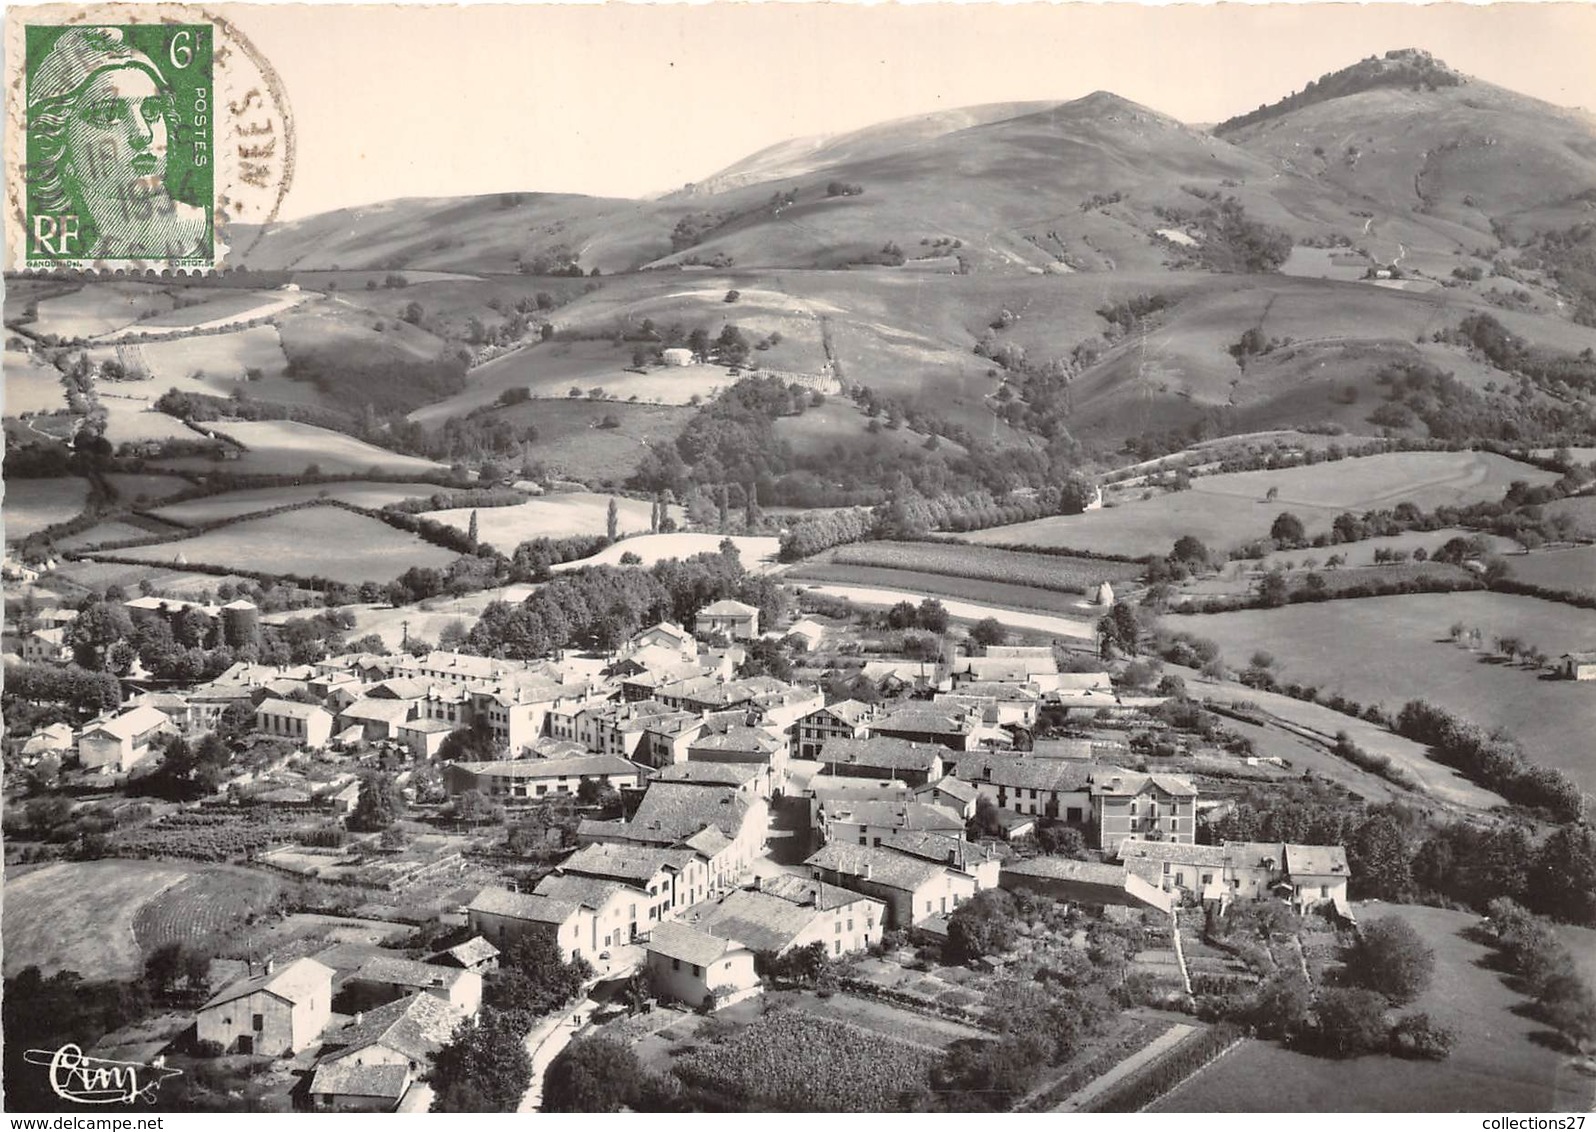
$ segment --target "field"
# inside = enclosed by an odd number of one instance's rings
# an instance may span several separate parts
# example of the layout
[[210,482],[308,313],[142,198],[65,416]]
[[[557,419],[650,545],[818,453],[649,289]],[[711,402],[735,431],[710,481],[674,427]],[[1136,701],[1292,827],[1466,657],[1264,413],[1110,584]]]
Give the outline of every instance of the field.
[[[114,444],[164,441],[170,439],[198,440],[201,435],[176,418],[152,409],[150,400],[121,391],[132,386],[123,386],[113,391],[110,386],[100,385],[102,407],[107,411],[105,438]],[[159,395],[153,391],[148,395],[152,398]],[[159,392],[166,392],[164,385]]]
[[[508,420],[518,426],[533,424],[540,433],[530,452],[533,458],[546,464],[552,473],[589,483],[620,483],[634,472],[652,443],[672,443],[696,409],[685,407],[571,400],[531,402],[494,412],[493,417]],[[600,428],[606,417],[614,417],[618,427]]]
[[74,517],[82,511],[88,495],[89,482],[82,478],[70,476],[50,479],[26,478],[7,479],[4,486],[3,507],[4,534],[7,541],[17,541],[52,525]]
[[[226,463],[224,469],[235,474],[267,474],[290,475],[305,472],[313,465],[323,474],[382,472],[400,474],[439,470],[441,465],[420,458],[399,454],[365,443],[347,435],[293,421],[228,421],[221,430],[247,448],[240,459]],[[219,466],[204,457],[187,457],[162,461],[165,467],[208,472]]]
[[303,292],[274,292],[213,290],[200,302],[169,310],[141,320],[136,330],[157,332],[165,330],[201,329],[267,317],[294,307],[312,296]]
[[147,951],[166,943],[175,942],[190,944],[222,938],[269,907],[282,883],[271,874],[228,869],[204,871],[188,877],[141,906],[133,919],[133,932],[140,946]]
[[[1041,612],[1011,603],[990,605],[964,600],[936,591],[930,591],[945,607],[952,619],[971,622],[992,618],[1010,628],[1043,635],[1091,641],[1096,637],[1093,621],[1081,617],[1089,611],[1078,607],[1067,614]],[[923,586],[911,589],[884,588],[878,585],[831,583],[812,584],[803,579],[792,580],[820,594],[846,599],[858,605],[869,607],[890,606],[906,600],[918,605],[929,593]],[[941,581],[933,575],[908,574],[904,572],[882,571],[883,575],[903,573],[906,578],[926,583]],[[1016,600],[1023,603],[1028,595],[1049,596],[1047,591],[1029,590],[1016,587]],[[979,583],[990,593],[994,588],[988,583]]]
[[443,568],[457,555],[376,520],[331,507],[313,507],[244,521],[192,537],[113,552],[119,557],[161,565],[204,565],[241,570],[323,577],[346,583],[389,582],[412,566]]
[[[232,333],[204,335],[138,344],[136,348],[143,358],[146,370],[157,382],[174,377],[187,377],[200,370],[208,377],[223,377],[242,382],[246,380],[246,370],[259,369],[265,378],[280,378],[287,365],[276,328],[269,325],[246,328]],[[252,382],[243,386],[259,399],[278,399],[259,395],[256,384]]]
[[8,349],[4,353],[4,367],[3,412],[5,416],[17,416],[27,413],[62,410],[65,402],[64,392],[60,382],[61,374],[52,367],[41,363],[33,354]]
[[995,582],[1082,595],[1103,581],[1117,582],[1139,577],[1143,569],[1137,564],[1075,557],[1032,554],[953,544],[881,542],[864,542],[838,548],[828,556],[835,565],[875,567]]
[[38,321],[30,328],[40,334],[55,334],[67,339],[95,337],[122,329],[143,317],[170,310],[172,299],[157,286],[133,283],[87,285],[78,291],[40,301],[38,305]]
[[932,1050],[902,1042],[882,1034],[792,1011],[764,1016],[720,1043],[707,1045],[679,1060],[675,1071],[685,1079],[732,1100],[742,1100],[760,1110],[854,1112],[899,1111],[899,1096],[924,1081],[938,1055]]
[[1461,528],[1443,528],[1433,531],[1411,531],[1400,534],[1338,544],[1332,547],[1274,551],[1264,556],[1259,565],[1265,570],[1288,563],[1304,566],[1306,558],[1314,558],[1321,566],[1331,554],[1342,555],[1347,566],[1356,567],[1373,565],[1376,550],[1403,551],[1410,554],[1421,548],[1429,555],[1454,537],[1480,537],[1492,551],[1502,554],[1514,553],[1522,549],[1517,542],[1505,537],[1465,530]]
[[183,477],[150,473],[111,473],[105,476],[118,492],[119,501],[124,504],[134,504],[141,500],[156,501],[189,489],[193,485]]
[[587,558],[553,566],[554,571],[577,569],[589,565],[619,565],[621,556],[628,553],[637,554],[644,568],[664,559],[689,557],[697,554],[718,552],[720,543],[728,538],[738,547],[741,561],[745,568],[757,572],[767,569],[773,564],[779,549],[779,541],[772,536],[725,536],[714,534],[676,532],[664,534],[641,535],[622,540]]
[[[1596,760],[1587,738],[1596,730],[1596,686],[1553,679],[1489,655],[1489,644],[1496,636],[1512,634],[1552,655],[1587,647],[1596,639],[1596,613],[1533,598],[1483,592],[1355,599],[1208,615],[1168,616],[1165,625],[1215,640],[1232,665],[1240,666],[1256,649],[1273,653],[1280,679],[1318,686],[1325,694],[1339,693],[1365,704],[1378,703],[1395,710],[1408,700],[1421,697],[1485,727],[1502,727],[1518,739],[1532,762],[1565,770],[1585,789],[1596,789]],[[1485,654],[1471,652],[1445,639],[1454,622],[1479,627],[1488,646]]]
[[[467,531],[473,511],[478,515],[479,537],[507,554],[523,541],[539,537],[558,538],[583,535],[603,535],[606,531],[608,505],[612,497],[616,499],[618,510],[618,531],[623,534],[649,530],[652,502],[590,493],[571,493],[546,496],[513,506],[474,509],[460,508],[424,513],[424,517],[452,526],[462,531]],[[680,520],[684,512],[676,507],[674,517]]]
[[1537,1041],[1545,1026],[1513,1011],[1526,1000],[1508,988],[1500,974],[1488,968],[1489,949],[1461,934],[1478,921],[1476,915],[1440,909],[1404,906],[1362,905],[1356,909],[1361,922],[1395,914],[1414,926],[1436,953],[1436,972],[1430,990],[1403,1011],[1423,1011],[1454,1030],[1459,1040],[1448,1061],[1411,1061],[1375,1056],[1331,1062],[1260,1041],[1250,1041],[1190,1079],[1154,1106],[1156,1112],[1544,1112],[1589,1111],[1592,1103],[1592,1078],[1571,1070],[1563,1056]]
[[67,551],[96,546],[110,542],[130,541],[150,537],[151,532],[127,523],[112,521],[99,523],[83,532],[54,540],[54,545],[58,550]]
[[55,864],[6,879],[3,914],[4,972],[9,977],[28,965],[38,965],[47,975],[61,969],[75,969],[86,978],[127,977],[140,969],[143,961],[133,926],[142,907],[193,874],[192,866],[148,861],[97,861]]
[[785,574],[795,582],[819,582],[837,585],[880,588],[940,597],[948,597],[1017,609],[1028,609],[1087,618],[1096,610],[1078,594],[1005,583],[881,567],[820,563],[802,563]]
[[415,411],[410,417],[423,424],[434,424],[492,403],[507,389],[528,389],[536,399],[565,399],[573,386],[585,394],[594,387],[601,387],[610,398],[624,403],[632,398],[642,402],[685,406],[695,396],[708,401],[737,380],[724,366],[653,367],[645,375],[630,371],[632,343],[619,348],[606,341],[536,343],[489,361],[471,371],[469,387],[457,395]]
[[369,509],[376,509],[411,498],[427,497],[443,489],[434,483],[396,483],[351,481],[242,490],[175,503],[156,509],[151,513],[170,522],[188,525],[239,516],[309,499],[328,498]]
[[[1130,556],[1168,553],[1176,538],[1190,533],[1218,551],[1266,536],[1275,517],[1288,510],[1301,519],[1310,535],[1326,531],[1339,513],[1389,507],[1408,500],[1427,510],[1439,505],[1500,499],[1514,478],[1537,484],[1554,481],[1556,475],[1491,454],[1438,452],[1386,454],[1285,470],[1221,474],[1194,479],[1190,491],[1160,495],[1078,515],[1053,517],[971,533],[968,540],[985,545],[1065,547]],[[1277,499],[1265,498],[1271,488],[1279,489]]]
[[1512,579],[1557,589],[1596,595],[1596,545],[1577,548],[1548,550],[1508,558]]
[[1578,531],[1586,538],[1596,538],[1596,494],[1554,501],[1546,505],[1543,510],[1548,515],[1566,513],[1574,516]]

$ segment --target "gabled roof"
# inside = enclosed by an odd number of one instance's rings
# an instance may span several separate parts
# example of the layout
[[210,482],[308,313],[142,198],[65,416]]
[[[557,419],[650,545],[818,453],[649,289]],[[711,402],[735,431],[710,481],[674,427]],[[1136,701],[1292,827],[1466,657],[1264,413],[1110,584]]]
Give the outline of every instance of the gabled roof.
[[880,902],[851,890],[828,884],[812,878],[782,873],[764,879],[760,883],[759,891],[795,905],[806,905],[823,911],[827,911],[863,901],[879,905]]
[[550,874],[538,882],[534,894],[551,898],[556,901],[573,903],[597,911],[603,909],[618,895],[627,896],[635,900],[639,892],[633,887],[616,880],[568,874]]
[[1097,796],[1109,796],[1128,797],[1154,791],[1178,797],[1195,797],[1198,792],[1192,784],[1183,778],[1167,774],[1144,774],[1112,768],[1100,768],[1092,774],[1092,795]]
[[855,876],[883,886],[908,891],[918,889],[943,872],[944,866],[905,855],[888,849],[832,843],[824,847],[808,859],[807,864],[845,876]]
[[[1148,841],[1127,839],[1120,842],[1117,852],[1121,860],[1137,859],[1203,866],[1222,867],[1231,861],[1231,847]],[[1275,850],[1278,863],[1278,846]]]
[[491,887],[480,891],[469,904],[467,911],[547,924],[562,924],[579,910],[579,904],[571,901],[561,901],[538,895],[513,892],[503,888]]
[[379,1098],[397,1103],[409,1086],[412,1076],[408,1064],[382,1063],[366,1065],[347,1059],[330,1062],[317,1067],[311,1081],[310,1092],[315,1095],[369,1098]]
[[751,800],[739,790],[727,787],[709,787],[677,782],[651,782],[629,824],[638,831],[683,840],[708,826],[714,826],[728,839],[735,840],[752,805]]
[[440,952],[434,959],[448,956],[463,966],[468,968],[493,959],[500,955],[500,950],[493,944],[482,936],[478,936]]
[[1104,885],[1123,886],[1126,871],[1125,867],[1053,856],[1045,856],[1027,860],[1017,859],[1005,862],[1002,868],[1003,873],[1032,878],[1067,880]]
[[965,841],[962,836],[926,830],[898,830],[882,838],[882,846],[927,861],[944,864],[962,870],[967,870],[986,862],[996,859],[996,855],[982,846]]
[[722,599],[705,607],[700,611],[699,616],[744,618],[757,615],[758,609],[750,605],[731,599]]
[[647,952],[706,967],[733,951],[747,951],[746,947],[739,941],[720,937],[678,922],[667,921],[654,928],[647,945]]
[[829,821],[863,826],[932,831],[964,831],[964,818],[945,807],[915,801],[851,800],[842,799],[828,803],[825,808],[825,815]]
[[1288,843],[1284,847],[1285,871],[1292,876],[1313,875],[1350,875],[1345,851],[1342,846],[1297,845]]
[[822,773],[833,765],[892,771],[910,770],[931,773],[947,753],[945,747],[895,738],[872,738],[862,739],[834,737],[824,740],[818,758],[822,765]]
[[602,843],[583,846],[558,866],[559,870],[574,875],[619,880],[640,887],[666,869],[681,870],[696,855],[690,850],[678,850],[629,844]]
[[782,879],[808,885],[808,895],[816,897],[823,888],[829,903],[805,902],[801,892],[798,899],[762,890],[738,890],[731,893],[718,905],[703,914],[697,926],[702,930],[722,939],[735,940],[756,951],[780,952],[788,947],[818,917],[832,915],[835,908],[869,899],[851,891],[785,875]]
[[969,735],[976,721],[972,712],[954,705],[938,705],[920,703],[906,705],[893,710],[884,718],[874,721],[871,725],[873,731],[885,733],[896,731],[944,735]]
[[104,733],[119,739],[130,739],[156,728],[171,725],[168,716],[154,707],[145,705],[137,707],[106,720],[86,725],[83,734]]
[[340,710],[339,715],[350,719],[393,724],[402,723],[408,720],[413,710],[412,704],[406,700],[366,698],[354,701]]
[[971,784],[960,780],[956,775],[950,774],[921,788],[921,793],[930,794],[936,792],[940,792],[961,803],[968,803],[976,800],[979,795],[978,789]]
[[324,1064],[347,1058],[364,1049],[379,1045],[404,1055],[408,1060],[423,1062],[450,1040],[463,1015],[438,997],[419,991],[410,996],[366,1012],[360,1020],[327,1037],[327,1044],[344,1047],[324,1058]]
[[481,776],[505,777],[516,779],[552,779],[599,775],[625,775],[638,773],[638,766],[615,755],[592,755],[572,758],[533,758],[518,760],[487,762],[462,762],[450,764],[457,769]]
[[263,991],[294,1005],[307,1000],[314,994],[323,993],[329,995],[333,969],[314,959],[300,958],[276,970],[241,980],[224,987],[209,999],[200,1010],[206,1010]]
[[741,787],[766,773],[765,766],[746,763],[686,762],[668,765],[655,772],[653,781],[700,785]]
[[372,958],[355,971],[351,978],[365,982],[384,983],[422,988],[437,987],[443,988],[452,987],[466,973],[459,969],[420,962],[401,956],[382,956]]
[[850,726],[856,726],[872,717],[878,711],[874,706],[860,701],[849,699],[816,710],[809,715],[828,714]]
[[987,783],[1012,789],[1032,789],[1063,793],[1085,793],[1089,788],[1093,767],[1087,764],[1030,755],[1012,755],[987,752],[970,752],[957,754],[957,778],[971,784]]

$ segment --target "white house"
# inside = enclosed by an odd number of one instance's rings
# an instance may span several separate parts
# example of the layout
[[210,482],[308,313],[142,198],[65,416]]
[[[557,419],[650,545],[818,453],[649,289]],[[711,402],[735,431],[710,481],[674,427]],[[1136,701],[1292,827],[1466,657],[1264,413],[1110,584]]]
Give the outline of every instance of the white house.
[[124,774],[150,755],[153,742],[161,735],[176,734],[176,729],[167,715],[150,706],[138,706],[111,718],[88,724],[79,735],[78,744],[79,759],[85,769],[101,769]]
[[330,1020],[331,1010],[333,969],[311,958],[301,958],[278,969],[268,962],[264,973],[228,985],[206,1002],[196,1014],[196,1037],[199,1042],[215,1042],[228,1052],[273,1056],[298,1053],[316,1040]]
[[733,640],[751,640],[759,636],[759,609],[729,598],[714,602],[700,611],[695,621],[695,629],[700,636],[708,636],[721,633]]
[[754,952],[739,941],[723,938],[680,923],[668,922],[655,927],[647,944],[647,966],[651,983],[657,993],[695,1007],[706,1005],[711,1009],[719,1009],[759,993],[763,990],[755,969]]
[[327,745],[332,733],[334,717],[332,713],[317,705],[279,699],[266,699],[255,709],[256,730],[268,737],[286,739],[306,748],[318,749]]

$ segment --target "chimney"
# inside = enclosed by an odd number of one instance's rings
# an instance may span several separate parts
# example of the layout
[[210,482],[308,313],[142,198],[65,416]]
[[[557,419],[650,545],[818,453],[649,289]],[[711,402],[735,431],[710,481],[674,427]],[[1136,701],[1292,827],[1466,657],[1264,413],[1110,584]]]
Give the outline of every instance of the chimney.
[[275,961],[272,959],[267,959],[264,964],[264,974],[269,976],[273,974],[275,970]]

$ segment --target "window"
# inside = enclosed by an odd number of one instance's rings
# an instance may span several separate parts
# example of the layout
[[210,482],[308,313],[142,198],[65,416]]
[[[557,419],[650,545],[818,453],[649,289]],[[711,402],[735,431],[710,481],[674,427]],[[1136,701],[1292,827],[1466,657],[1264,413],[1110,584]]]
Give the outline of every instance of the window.
[[672,967],[673,971],[680,971],[680,960],[673,957],[672,962]]
[[1168,862],[1163,862],[1163,874],[1167,876],[1171,873],[1171,864]]
[[1329,885],[1321,885],[1320,890],[1321,898],[1329,898]]
[[840,955],[842,951],[842,944],[840,940],[834,940],[834,954]]
[[849,932],[852,932],[854,929],[854,920],[850,917],[847,921],[847,927]]
[[692,964],[692,974],[696,977],[702,976],[703,972],[702,968],[696,964]]
[[264,1029],[264,1021],[263,1014],[256,1013],[252,1015],[252,1028],[256,1031],[260,1031]]
[[834,934],[840,934],[842,930],[842,922],[839,920],[834,923]]
[[1179,827],[1178,824],[1178,819],[1171,818],[1169,827],[1172,832],[1177,832]]
[[1205,886],[1212,884],[1212,873],[1204,873],[1201,877],[1201,883]]

